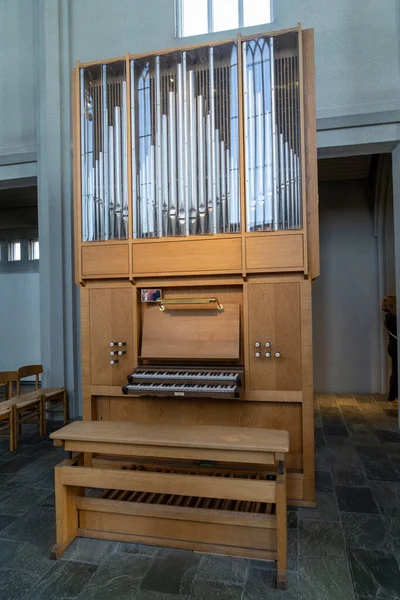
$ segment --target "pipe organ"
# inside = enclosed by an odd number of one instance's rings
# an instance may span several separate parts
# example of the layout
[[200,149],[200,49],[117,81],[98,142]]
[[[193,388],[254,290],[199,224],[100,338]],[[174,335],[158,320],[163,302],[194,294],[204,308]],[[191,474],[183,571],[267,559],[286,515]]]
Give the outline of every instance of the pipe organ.
[[[290,442],[286,463],[288,504],[313,507],[315,500],[314,468],[311,283],[319,274],[318,210],[313,30],[295,29],[170,50],[76,65],[74,79],[75,272],[81,299],[83,420],[122,421],[210,426],[218,425],[288,430]],[[105,465],[107,458],[94,455],[89,459]]]

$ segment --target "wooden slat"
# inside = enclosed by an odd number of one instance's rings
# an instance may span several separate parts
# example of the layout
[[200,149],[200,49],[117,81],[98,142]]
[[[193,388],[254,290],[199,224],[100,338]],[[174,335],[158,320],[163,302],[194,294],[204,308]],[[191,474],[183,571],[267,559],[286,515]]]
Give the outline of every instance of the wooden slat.
[[[125,444],[113,444],[112,449],[113,455],[142,457],[163,458],[190,460],[200,460],[225,461],[234,460],[235,462],[248,464],[253,462],[267,465],[271,465],[275,464],[275,458],[273,453],[250,452],[226,450],[177,448],[161,446],[152,446]],[[101,453],[107,452],[107,445],[100,442],[85,442],[73,440],[65,442],[65,450],[82,452]]]
[[239,498],[245,500],[267,502],[275,502],[276,496],[275,483],[268,481],[249,481],[242,479],[226,479],[222,480],[204,476],[198,476],[158,473],[123,471],[77,467],[62,467],[62,485],[84,487],[101,488],[108,488],[133,491],[140,490],[151,492],[209,497],[225,499],[235,499]]
[[81,251],[82,271],[82,278],[99,277],[128,277],[129,273],[129,246],[128,242],[122,243],[105,243],[101,245],[93,245],[91,241],[88,245],[82,245]]
[[54,440],[76,440],[94,442],[103,442],[113,444],[125,443],[135,445],[147,445],[192,448],[214,449],[240,451],[273,452],[289,452],[289,436],[287,431],[280,430],[239,427],[184,425],[174,425],[162,423],[136,423],[104,421],[94,422],[76,421],[50,434],[50,438]]
[[95,512],[114,513],[130,515],[164,518],[169,519],[179,519],[187,521],[195,520],[201,522],[223,524],[238,526],[254,527],[264,529],[272,529],[276,528],[276,518],[274,514],[270,516],[266,515],[251,513],[245,514],[224,510],[219,510],[205,509],[198,512],[192,508],[183,506],[169,506],[154,504],[142,504],[113,500],[106,500],[99,498],[91,498],[79,497],[76,505],[78,509]]

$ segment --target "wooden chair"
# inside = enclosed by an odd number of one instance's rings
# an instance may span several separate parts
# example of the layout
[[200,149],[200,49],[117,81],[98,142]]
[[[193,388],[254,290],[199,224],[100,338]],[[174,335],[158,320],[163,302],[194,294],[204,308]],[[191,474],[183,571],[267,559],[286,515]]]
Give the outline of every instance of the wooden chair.
[[35,376],[35,382],[36,390],[40,390],[42,393],[44,398],[43,419],[46,420],[46,414],[53,412],[63,412],[64,424],[66,424],[68,419],[68,404],[67,395],[65,387],[47,388],[40,388],[39,383],[39,375],[43,373],[43,365],[27,365],[19,368],[17,372],[17,395],[20,395],[20,380],[28,377]]
[[0,403],[0,432],[7,430],[9,431],[6,433],[0,433],[0,437],[9,437],[9,448],[10,452],[15,451],[15,430],[14,407],[12,401],[5,401]]
[[38,390],[29,393],[14,397],[9,401],[13,408],[14,434],[14,449],[16,449],[18,442],[17,437],[21,430],[21,425],[35,423],[39,424],[39,431],[41,436],[46,435],[45,405],[45,400],[43,390]]
[[6,371],[4,372],[0,372],[0,400],[7,400],[13,397],[13,385],[14,381],[17,381],[17,371]]

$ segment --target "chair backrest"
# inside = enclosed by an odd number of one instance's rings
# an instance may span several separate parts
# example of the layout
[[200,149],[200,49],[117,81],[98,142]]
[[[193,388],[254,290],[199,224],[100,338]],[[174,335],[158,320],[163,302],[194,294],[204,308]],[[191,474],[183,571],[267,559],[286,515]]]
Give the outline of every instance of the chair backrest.
[[[0,386],[5,388],[5,395],[4,395],[6,400],[11,398],[13,394],[13,382],[18,380],[18,375],[17,371],[8,371],[6,372],[0,372]],[[0,394],[0,398],[2,397]]]
[[43,365],[27,365],[19,368],[17,374],[17,395],[20,395],[20,380],[27,377],[35,376],[36,391],[39,387],[39,376],[43,371]]

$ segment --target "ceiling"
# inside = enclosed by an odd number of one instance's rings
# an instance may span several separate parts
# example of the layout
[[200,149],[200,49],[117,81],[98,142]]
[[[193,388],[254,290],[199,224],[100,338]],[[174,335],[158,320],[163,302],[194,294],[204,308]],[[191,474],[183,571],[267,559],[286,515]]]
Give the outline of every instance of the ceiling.
[[37,186],[31,186],[29,187],[20,187],[9,189],[0,189],[0,208],[17,208],[30,207],[37,206]]
[[373,155],[362,155],[358,156],[354,156],[334,158],[318,159],[318,177],[319,181],[331,181],[357,179],[363,179],[368,178],[370,172]]

